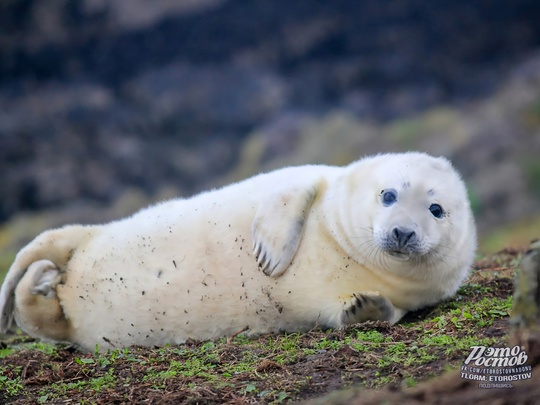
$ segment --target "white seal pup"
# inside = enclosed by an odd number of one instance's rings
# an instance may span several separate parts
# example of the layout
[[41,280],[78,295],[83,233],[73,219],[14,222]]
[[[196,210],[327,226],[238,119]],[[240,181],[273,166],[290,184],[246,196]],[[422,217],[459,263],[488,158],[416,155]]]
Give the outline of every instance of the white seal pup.
[[144,209],[128,218],[98,226],[73,225],[44,232],[19,252],[7,275],[0,292],[0,330],[6,331],[14,318],[19,326],[30,335],[52,341],[72,342],[86,350],[117,348],[138,344],[148,346],[181,343],[189,338],[201,340],[218,338],[246,329],[248,334],[306,331],[317,326],[337,328],[366,320],[398,321],[406,312],[436,303],[454,294],[468,273],[476,248],[476,231],[464,184],[447,159],[411,152],[368,157],[344,167],[318,165],[290,167],[263,174],[223,188],[203,193],[188,199],[176,199]]

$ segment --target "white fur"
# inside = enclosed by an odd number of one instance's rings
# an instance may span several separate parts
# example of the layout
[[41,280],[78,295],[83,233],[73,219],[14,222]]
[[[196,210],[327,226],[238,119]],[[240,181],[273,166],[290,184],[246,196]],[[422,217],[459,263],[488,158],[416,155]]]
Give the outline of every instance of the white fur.
[[[70,226],[45,232],[20,251],[8,274],[0,292],[1,331],[8,328],[13,315],[21,328],[36,337],[73,342],[87,350],[115,348],[136,344],[149,346],[183,342],[187,339],[211,339],[232,334],[246,327],[253,333],[308,330],[316,326],[335,327],[367,319],[379,319],[397,322],[405,312],[438,302],[454,293],[467,274],[473,258],[476,242],[475,228],[463,182],[447,160],[418,153],[380,155],[363,159],[346,167],[312,166],[291,167],[260,175],[235,184],[186,199],[176,199],[147,208],[126,219],[99,226]],[[400,257],[391,256],[382,249],[381,242],[396,225],[414,229],[418,238],[417,253]],[[388,208],[381,203],[380,191],[389,187],[398,191],[398,201]],[[434,218],[427,208],[434,202],[442,205],[447,215],[440,219]],[[66,319],[48,329],[46,316],[57,317],[60,306]],[[41,268],[26,272],[30,265],[40,260]],[[55,265],[62,276],[61,284],[56,283]]]

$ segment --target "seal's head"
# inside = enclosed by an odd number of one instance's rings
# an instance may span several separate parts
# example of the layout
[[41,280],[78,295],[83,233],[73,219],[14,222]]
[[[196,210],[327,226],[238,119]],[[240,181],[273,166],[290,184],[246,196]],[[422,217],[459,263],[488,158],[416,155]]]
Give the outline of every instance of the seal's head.
[[358,252],[367,252],[362,260],[393,272],[415,273],[420,277],[426,277],[429,271],[442,279],[448,277],[461,281],[465,277],[472,262],[476,246],[476,231],[465,186],[459,175],[447,159],[433,157],[426,154],[413,152],[401,154],[385,154],[362,160],[354,170],[356,180],[352,186],[352,199],[360,202],[349,215],[353,226],[351,231],[363,246]]

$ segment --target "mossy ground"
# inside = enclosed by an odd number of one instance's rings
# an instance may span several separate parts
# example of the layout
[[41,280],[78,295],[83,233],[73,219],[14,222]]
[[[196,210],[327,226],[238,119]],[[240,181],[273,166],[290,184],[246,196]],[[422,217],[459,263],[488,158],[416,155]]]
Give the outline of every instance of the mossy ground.
[[20,333],[3,337],[0,348],[0,403],[26,404],[55,403],[109,404],[115,403],[281,403],[317,397],[350,386],[361,386],[368,390],[390,385],[409,387],[460,366],[473,345],[505,346],[507,342],[507,319],[511,312],[512,300],[512,276],[521,256],[521,251],[507,250],[478,261],[470,277],[454,298],[433,308],[428,308],[409,315],[396,326],[372,322],[338,330],[316,330],[303,334],[269,335],[251,339],[239,334],[234,339],[202,342],[189,342],[184,345],[150,349],[135,347],[96,355],[83,353],[71,347],[50,345],[34,341]]

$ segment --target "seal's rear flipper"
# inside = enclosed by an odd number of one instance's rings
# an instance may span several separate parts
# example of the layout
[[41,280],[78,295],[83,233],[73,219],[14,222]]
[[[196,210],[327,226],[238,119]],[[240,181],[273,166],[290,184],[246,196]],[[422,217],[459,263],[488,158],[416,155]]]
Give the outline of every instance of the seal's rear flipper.
[[92,236],[95,227],[88,227],[77,225],[73,225],[44,232],[38,236],[18,253],[4,280],[0,293],[0,332],[6,332],[11,325],[15,308],[15,291],[19,283],[30,267],[34,264],[38,266],[36,274],[40,274],[32,282],[35,289],[35,294],[45,295],[54,293],[53,289],[59,281],[60,273],[66,270],[67,265],[74,252],[84,239]]
[[29,273],[33,273],[33,285],[29,287],[32,294],[40,294],[48,298],[52,298],[56,296],[56,287],[62,280],[61,274],[57,266],[49,260],[40,260],[31,264],[27,270]]
[[268,199],[261,204],[256,213],[253,223],[253,252],[262,271],[268,276],[277,277],[283,273],[289,266],[296,253],[302,237],[307,217],[314,199],[318,191],[317,183],[310,185],[297,185],[288,187],[284,190],[279,190]]
[[56,291],[56,287],[61,284],[63,275],[55,264],[49,260],[38,260],[31,264],[17,285],[14,296],[15,300],[14,317],[19,327],[31,336],[54,342],[69,341],[72,329],[69,321],[66,317]]

